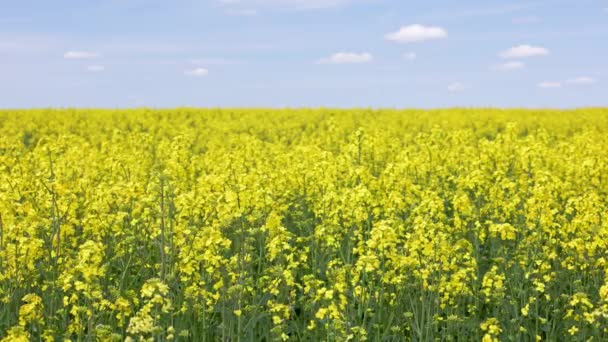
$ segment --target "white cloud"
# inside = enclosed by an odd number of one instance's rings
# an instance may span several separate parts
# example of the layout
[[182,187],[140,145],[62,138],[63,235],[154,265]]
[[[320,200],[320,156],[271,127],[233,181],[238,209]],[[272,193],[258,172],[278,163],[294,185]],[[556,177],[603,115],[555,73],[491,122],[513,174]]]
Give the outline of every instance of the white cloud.
[[425,26],[417,24],[413,24],[415,25],[402,26],[398,31],[386,34],[384,39],[388,40],[403,43],[419,42],[429,40],[447,38],[447,31],[441,27],[435,26]]
[[205,68],[199,67],[197,68],[185,71],[185,75],[193,77],[204,77],[208,75],[209,73],[209,71]]
[[87,67],[87,70],[91,72],[101,72],[105,70],[105,67],[102,65],[91,65]]
[[409,52],[402,54],[402,58],[405,60],[412,61],[410,60],[415,60],[417,57],[416,53],[412,52]]
[[459,82],[454,82],[450,84],[449,84],[447,88],[448,91],[451,92],[460,92],[466,90],[467,88],[465,85]]
[[320,59],[316,64],[349,64],[368,63],[372,61],[374,57],[370,53],[364,52],[365,53],[342,52],[337,52],[326,58]]
[[64,58],[69,59],[89,59],[98,57],[99,55],[98,53],[87,51],[68,51],[64,53]]
[[562,86],[561,82],[556,82],[544,81],[546,82],[542,82],[537,85],[540,88],[548,89],[551,88],[561,88]]
[[539,56],[547,55],[549,54],[549,50],[543,47],[535,46],[524,44],[525,45],[520,45],[509,49],[500,53],[500,57],[505,58],[519,58]]
[[518,61],[510,61],[495,66],[494,69],[501,71],[510,71],[522,69],[525,67],[525,63]]
[[590,77],[578,77],[576,78],[567,80],[565,83],[573,85],[587,85],[594,84],[596,80]]

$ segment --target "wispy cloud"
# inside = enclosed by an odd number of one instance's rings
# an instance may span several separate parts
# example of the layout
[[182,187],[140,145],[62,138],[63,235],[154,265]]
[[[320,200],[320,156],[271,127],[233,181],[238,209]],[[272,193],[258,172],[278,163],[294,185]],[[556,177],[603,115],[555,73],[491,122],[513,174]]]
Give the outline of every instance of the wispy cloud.
[[411,61],[416,59],[417,57],[416,53],[412,52],[407,52],[402,54],[402,58],[405,60]]
[[549,81],[545,81],[543,82],[542,82],[537,85],[539,88],[548,89],[556,88],[560,88],[562,87],[562,83],[561,82]]
[[500,53],[499,56],[503,58],[520,58],[540,56],[548,55],[550,53],[549,50],[543,47],[525,44],[513,47]]
[[594,78],[586,76],[582,76],[562,81],[547,81],[539,83],[537,86],[541,88],[560,88],[564,86],[588,86],[597,82]]
[[510,4],[497,6],[493,7],[473,9],[462,13],[466,13],[470,16],[482,16],[503,15],[518,12],[525,11],[537,5],[533,3],[523,3],[521,4]]
[[485,17],[498,16],[525,11],[537,6],[541,3],[537,2],[535,3],[505,4],[494,6],[482,7],[484,6],[479,6],[472,8],[461,7],[457,10],[443,11],[439,11],[435,9],[430,13],[421,17],[425,20],[449,20],[470,18],[479,17]]
[[458,82],[453,82],[447,86],[447,90],[450,92],[461,92],[467,89],[468,87],[462,83]]
[[425,26],[417,24],[413,24],[415,25],[402,26],[398,31],[386,34],[385,37],[386,40],[393,41],[401,43],[406,43],[419,42],[429,40],[441,39],[447,37],[447,32],[444,28],[436,26]]
[[499,71],[510,71],[522,69],[525,67],[525,63],[518,61],[510,61],[497,65],[492,68]]
[[102,65],[91,65],[87,67],[87,70],[91,72],[101,72],[105,70],[105,67]]
[[194,77],[204,77],[208,75],[209,73],[208,69],[200,67],[189,70],[187,70],[183,73],[187,76]]
[[565,81],[566,84],[575,85],[580,85],[578,86],[586,85],[590,85],[595,83],[596,82],[593,78],[585,76],[581,76],[583,77],[579,77],[567,80],[568,81]]
[[169,41],[164,41],[160,38],[152,39],[147,36],[126,37],[114,36],[109,39],[101,43],[98,48],[109,54],[116,55],[134,54],[135,55],[167,55],[186,52],[192,49],[191,42],[183,41],[176,39]]
[[265,42],[260,42],[252,41],[239,44],[230,44],[219,41],[202,45],[198,39],[176,37],[170,40],[164,40],[160,37],[152,40],[149,36],[136,36],[126,38],[120,37],[112,37],[112,40],[98,46],[103,52],[117,56],[131,55],[136,56],[146,55],[158,57],[162,55],[169,56],[173,56],[177,54],[195,56],[200,55],[209,51],[216,51],[221,54],[248,51],[268,51],[278,49],[276,45]]
[[65,52],[63,57],[66,59],[88,59],[95,58],[99,56],[99,54],[95,52],[85,51],[69,51]]
[[333,54],[329,57],[323,58],[317,61],[317,64],[355,64],[368,63],[372,61],[374,57],[370,53],[366,52],[361,53],[347,52],[339,52]]
[[18,53],[29,54],[45,52],[61,53],[57,51],[58,47],[66,43],[59,37],[46,34],[12,33],[6,32],[0,32],[0,51],[3,53]]

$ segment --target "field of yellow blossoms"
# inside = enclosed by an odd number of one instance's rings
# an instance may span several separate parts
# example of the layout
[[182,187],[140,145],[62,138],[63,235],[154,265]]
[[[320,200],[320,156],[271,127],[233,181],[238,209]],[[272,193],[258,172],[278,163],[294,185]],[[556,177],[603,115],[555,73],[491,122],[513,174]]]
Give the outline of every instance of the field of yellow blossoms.
[[608,337],[608,109],[544,110],[453,109],[447,110],[223,110],[185,108],[168,110],[0,110],[0,341],[317,341],[606,341]]

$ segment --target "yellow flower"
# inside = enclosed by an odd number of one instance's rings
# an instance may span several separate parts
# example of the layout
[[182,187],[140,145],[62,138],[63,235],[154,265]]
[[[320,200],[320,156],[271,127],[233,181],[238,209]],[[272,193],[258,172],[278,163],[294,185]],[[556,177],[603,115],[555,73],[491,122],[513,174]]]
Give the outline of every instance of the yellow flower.
[[42,298],[35,294],[28,294],[23,297],[24,304],[19,308],[19,324],[24,327],[28,324],[44,324],[43,313],[43,309]]
[[489,334],[484,334],[484,336],[482,338],[482,342],[498,342],[498,339]]
[[328,310],[327,308],[320,308],[315,315],[316,318],[320,320],[324,319],[327,316]]
[[500,326],[498,319],[492,317],[480,324],[480,328],[485,332],[493,337],[498,335],[503,331],[501,327]]
[[568,329],[568,333],[571,335],[575,335],[579,330],[576,326],[572,326],[572,327]]
[[16,326],[9,329],[5,337],[0,340],[2,342],[29,342],[30,340],[30,334],[21,326]]

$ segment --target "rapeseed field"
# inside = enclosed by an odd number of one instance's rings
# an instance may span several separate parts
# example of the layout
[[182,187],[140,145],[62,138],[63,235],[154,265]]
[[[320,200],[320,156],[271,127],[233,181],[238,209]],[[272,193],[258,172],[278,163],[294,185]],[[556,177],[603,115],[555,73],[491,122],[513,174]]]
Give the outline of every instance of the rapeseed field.
[[608,340],[608,109],[548,110],[451,109],[447,110],[217,109],[182,108],[167,110],[0,110],[0,341],[592,341]]

